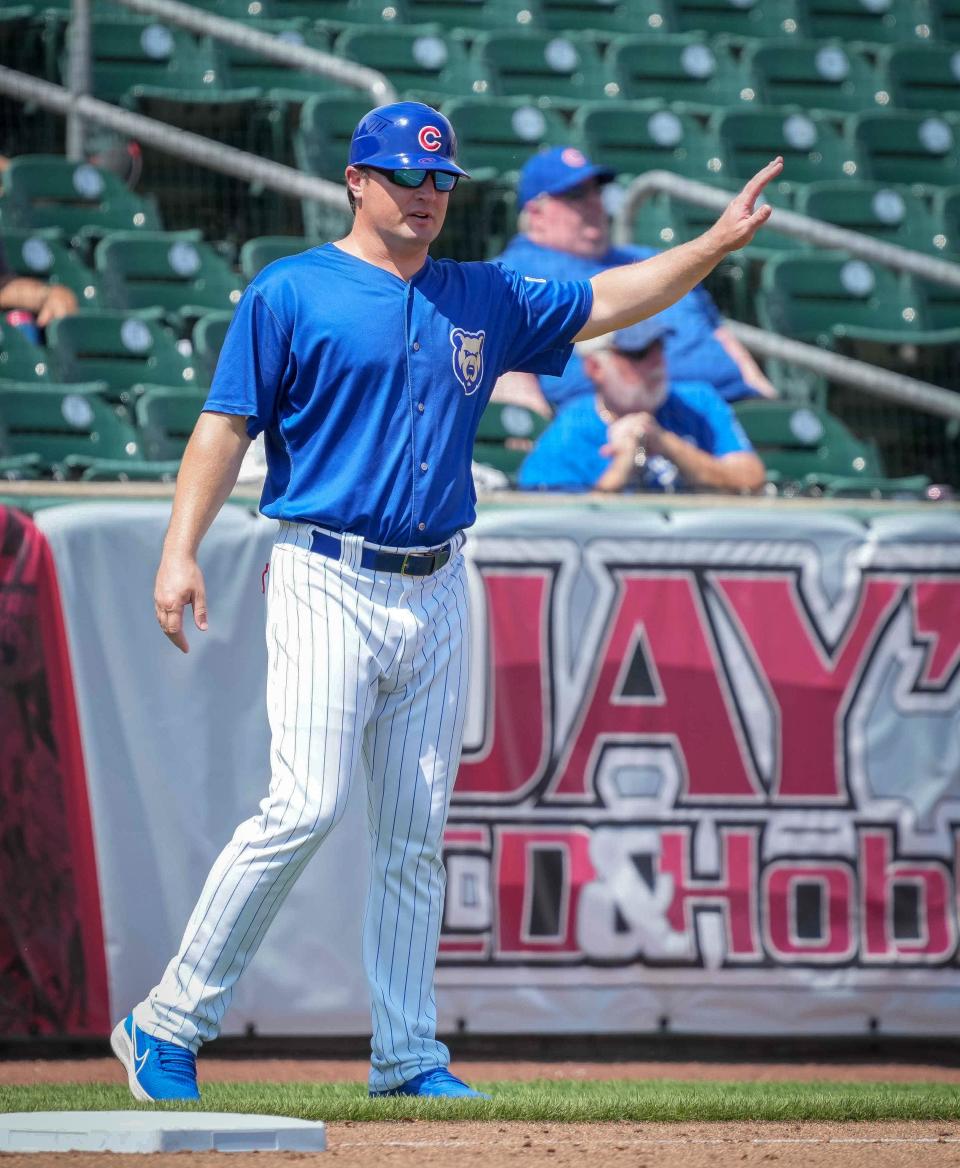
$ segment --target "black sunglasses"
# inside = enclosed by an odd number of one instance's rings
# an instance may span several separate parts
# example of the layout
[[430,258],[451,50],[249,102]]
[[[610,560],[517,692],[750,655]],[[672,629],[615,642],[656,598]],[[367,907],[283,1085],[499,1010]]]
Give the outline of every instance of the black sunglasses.
[[394,184],[409,189],[414,189],[422,187],[429,173],[433,175],[435,189],[439,192],[451,192],[456,186],[460,175],[441,171],[409,168],[392,170],[377,168],[373,168],[385,176]]

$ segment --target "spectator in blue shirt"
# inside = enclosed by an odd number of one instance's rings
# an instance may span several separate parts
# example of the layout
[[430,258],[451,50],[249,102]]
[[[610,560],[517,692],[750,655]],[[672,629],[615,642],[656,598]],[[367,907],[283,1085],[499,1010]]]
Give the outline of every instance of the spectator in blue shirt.
[[[602,186],[614,178],[614,171],[594,164],[579,150],[567,145],[536,154],[522,168],[518,188],[520,231],[497,259],[506,266],[527,276],[566,280],[587,279],[608,268],[632,263],[657,254],[657,249],[632,245],[617,247],[611,245],[609,222],[602,198]],[[759,395],[774,397],[777,392],[749,353],[724,324],[714,302],[702,286],[698,286],[661,314],[672,329],[665,346],[670,378],[680,381],[709,381],[726,401]],[[508,374],[495,391],[493,400],[510,401],[529,406],[548,417],[582,395],[589,395],[594,391],[578,357],[574,354],[561,377]]]
[[765,480],[764,467],[730,408],[708,383],[700,381],[668,381],[664,354],[669,328],[662,313],[624,329],[577,345],[593,393],[578,396],[558,414],[521,466],[518,478],[521,489],[594,490],[616,492],[633,489],[670,491],[679,489],[749,492],[759,491]]

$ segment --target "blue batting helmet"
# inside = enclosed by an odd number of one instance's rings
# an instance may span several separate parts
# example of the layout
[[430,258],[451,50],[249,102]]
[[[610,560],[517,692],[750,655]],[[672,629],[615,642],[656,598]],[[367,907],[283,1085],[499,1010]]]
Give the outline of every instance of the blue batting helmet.
[[445,116],[425,104],[409,101],[402,101],[373,109],[363,117],[356,127],[351,142],[348,160],[349,165],[389,169],[422,169],[440,171],[467,177],[468,173],[456,163],[457,141],[453,128]]

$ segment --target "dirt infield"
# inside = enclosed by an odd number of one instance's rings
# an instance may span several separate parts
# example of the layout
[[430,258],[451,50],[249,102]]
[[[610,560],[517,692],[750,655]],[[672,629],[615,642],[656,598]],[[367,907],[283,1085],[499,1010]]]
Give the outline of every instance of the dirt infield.
[[[499,1168],[517,1163],[526,1168],[586,1168],[629,1165],[633,1168],[753,1168],[943,1168],[960,1164],[960,1125],[938,1123],[845,1124],[580,1124],[472,1123],[446,1124],[412,1121],[405,1123],[340,1123],[329,1127],[327,1153],[190,1154],[136,1155],[136,1168],[280,1168],[320,1161],[341,1168],[368,1168],[380,1164],[393,1168]],[[3,1168],[51,1168],[122,1168],[131,1162],[128,1157],[79,1153],[40,1156],[0,1155]]]
[[[634,1168],[742,1168],[940,1168],[960,1165],[960,1124],[952,1122],[880,1123],[557,1124],[490,1122],[437,1123],[415,1120],[397,1123],[336,1123],[328,1128],[329,1147],[323,1162],[343,1168],[367,1168],[374,1164],[397,1168],[499,1168],[516,1162],[526,1168],[546,1166],[630,1165]],[[676,1079],[694,1081],[960,1082],[960,1068],[900,1063],[838,1063],[500,1062],[478,1060],[458,1063],[455,1069],[472,1080],[583,1079]],[[198,1062],[201,1083],[263,1081],[364,1082],[368,1064],[359,1060],[273,1059],[242,1060],[205,1057]],[[0,1063],[0,1085],[82,1082],[124,1083],[124,1074],[114,1059],[70,1061],[26,1060]],[[283,1168],[315,1161],[316,1155],[291,1153],[216,1154],[136,1156],[136,1168]],[[131,1161],[121,1157],[78,1153],[42,1156],[0,1155],[0,1168],[52,1168],[121,1168]]]

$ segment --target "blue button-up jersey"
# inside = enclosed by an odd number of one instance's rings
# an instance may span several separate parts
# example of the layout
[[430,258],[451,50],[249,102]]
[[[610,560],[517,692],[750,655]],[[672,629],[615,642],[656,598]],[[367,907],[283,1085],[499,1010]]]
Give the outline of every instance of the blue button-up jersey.
[[249,436],[264,432],[268,471],[261,501],[261,512],[274,518],[315,523],[390,547],[434,547],[474,521],[476,498],[470,469],[477,424],[499,375],[510,370],[559,375],[570,356],[572,339],[588,319],[593,303],[590,283],[534,280],[494,264],[428,260],[409,282],[328,244],[267,266],[247,288],[226,336],[205,410],[246,416]]
[[[713,385],[727,402],[757,395],[757,391],[744,380],[738,366],[713,333],[723,322],[714,302],[704,288],[699,285],[658,315],[672,330],[665,340],[665,351],[669,376],[676,381],[708,381]],[[523,274],[551,279],[588,279],[610,268],[636,262],[658,254],[656,249],[635,245],[612,247],[600,258],[583,257],[534,244],[523,234],[512,239],[500,258],[504,265]],[[581,359],[575,354],[560,377],[541,377],[542,392],[556,411],[564,408],[580,394],[594,394],[594,388],[585,374]]]

